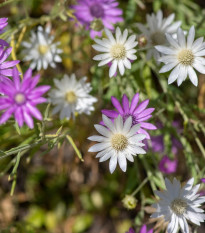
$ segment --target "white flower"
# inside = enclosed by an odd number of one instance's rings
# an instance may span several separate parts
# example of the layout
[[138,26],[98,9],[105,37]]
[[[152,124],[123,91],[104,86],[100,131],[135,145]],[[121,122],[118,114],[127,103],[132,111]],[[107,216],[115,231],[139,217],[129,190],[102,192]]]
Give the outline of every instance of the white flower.
[[158,60],[166,64],[161,68],[160,73],[168,72],[173,69],[169,76],[168,84],[170,84],[177,80],[178,87],[189,75],[189,77],[192,83],[196,86],[198,85],[198,80],[194,67],[199,73],[205,74],[205,58],[202,57],[205,56],[205,44],[203,41],[203,36],[194,41],[195,33],[194,25],[190,29],[186,40],[185,36],[181,28],[178,29],[177,34],[177,40],[173,39],[171,35],[167,34],[166,37],[170,44],[170,47],[162,46],[156,46],[156,49],[165,55]]
[[33,30],[31,33],[30,42],[23,42],[22,44],[26,49],[23,50],[23,54],[25,54],[24,61],[32,61],[30,67],[30,68],[34,69],[37,68],[37,70],[43,69],[47,69],[49,65],[54,68],[56,67],[55,63],[57,62],[61,62],[62,60],[60,56],[58,54],[62,53],[62,50],[56,47],[61,43],[59,42],[53,43],[54,37],[50,35],[51,30],[51,26],[47,26],[44,31],[42,27],[38,26],[36,34]]
[[161,198],[161,199],[157,204],[153,204],[153,207],[156,208],[156,212],[150,216],[154,218],[164,217],[164,221],[168,222],[167,233],[176,233],[180,226],[182,233],[189,233],[189,229],[188,227],[187,220],[197,225],[200,225],[200,222],[204,222],[205,216],[204,211],[200,208],[199,208],[202,203],[205,202],[205,197],[201,197],[197,192],[200,186],[201,185],[197,185],[192,187],[194,182],[194,178],[189,180],[184,187],[181,187],[180,182],[174,178],[173,183],[171,183],[169,179],[165,179],[166,188],[167,190],[163,192],[159,191],[155,191],[155,194]]
[[128,30],[126,29],[122,34],[121,31],[118,26],[115,33],[116,39],[114,38],[112,34],[109,30],[105,28],[105,32],[108,38],[109,39],[103,38],[102,40],[98,39],[94,39],[94,40],[97,44],[93,45],[92,47],[96,50],[100,52],[104,52],[103,54],[97,55],[93,58],[94,60],[101,61],[98,65],[98,66],[102,66],[111,62],[112,62],[112,64],[109,71],[109,76],[112,77],[116,72],[118,66],[121,75],[123,75],[125,71],[125,66],[127,69],[131,69],[131,64],[130,60],[137,60],[137,56],[133,54],[137,52],[134,48],[138,43],[139,42],[135,41],[136,37],[135,35],[132,35],[127,38],[128,34]]
[[153,55],[157,61],[160,55],[158,51],[153,47],[156,45],[165,45],[167,42],[165,35],[165,33],[173,34],[177,32],[178,27],[182,24],[181,23],[180,21],[173,23],[174,17],[175,19],[175,14],[171,14],[168,18],[163,18],[163,14],[161,10],[159,10],[156,15],[153,12],[150,16],[149,14],[146,15],[147,23],[149,25],[145,26],[141,23],[137,23],[137,25],[139,29],[145,37],[147,39],[147,43],[146,47],[148,48],[147,57],[148,61]]
[[134,161],[133,156],[136,156],[136,154],[144,154],[147,152],[141,148],[144,144],[141,141],[147,136],[143,134],[136,134],[140,127],[140,124],[132,126],[132,119],[130,116],[123,124],[123,118],[119,115],[116,119],[115,117],[114,123],[107,117],[104,115],[102,115],[105,126],[99,125],[95,125],[96,130],[103,136],[94,135],[88,138],[90,140],[99,142],[90,148],[88,152],[98,152],[96,157],[99,158],[100,156],[100,162],[106,161],[106,160],[110,159],[109,168],[111,173],[113,173],[116,167],[118,161],[120,168],[125,172],[127,168],[127,163],[126,159],[132,162]]
[[87,77],[84,77],[77,81],[74,73],[70,77],[66,75],[65,74],[61,81],[54,79],[55,84],[57,88],[58,89],[53,89],[49,94],[51,103],[55,105],[56,105],[53,110],[53,114],[60,112],[60,119],[66,118],[69,119],[71,117],[75,118],[75,113],[78,112],[79,114],[84,113],[88,115],[90,114],[90,112],[94,110],[93,103],[97,102],[97,99],[89,94],[92,89],[90,83],[86,83],[86,81]]

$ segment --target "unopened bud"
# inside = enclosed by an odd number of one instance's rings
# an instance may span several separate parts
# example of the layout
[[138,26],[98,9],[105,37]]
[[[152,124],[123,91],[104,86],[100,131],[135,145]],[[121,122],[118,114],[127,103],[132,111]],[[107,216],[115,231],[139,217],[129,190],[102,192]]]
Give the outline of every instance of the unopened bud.
[[103,30],[104,26],[102,20],[98,18],[96,18],[91,22],[90,27],[90,28],[94,30],[95,31],[99,31]]
[[142,35],[138,38],[138,43],[140,47],[142,47],[146,46],[147,42],[147,40],[146,36]]
[[125,195],[125,196],[122,201],[123,204],[125,208],[130,209],[134,209],[136,207],[137,201],[138,200],[134,199],[136,198],[130,195]]

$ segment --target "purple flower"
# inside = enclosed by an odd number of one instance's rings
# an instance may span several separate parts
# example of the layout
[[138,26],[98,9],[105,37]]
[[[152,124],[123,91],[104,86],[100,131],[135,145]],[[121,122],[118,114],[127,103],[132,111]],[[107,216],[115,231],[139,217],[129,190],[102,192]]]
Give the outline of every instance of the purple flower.
[[[123,21],[122,14],[122,10],[117,7],[120,4],[115,0],[78,0],[78,5],[72,6],[75,11],[75,15],[81,24],[85,25],[87,30],[90,30],[90,35],[92,39],[96,36],[101,36],[102,32],[102,30],[104,27],[109,29],[113,31],[114,28],[112,24]],[[103,27],[102,29],[98,30],[95,31],[95,30],[90,27],[92,27],[91,25],[96,19],[101,21],[101,23]]]
[[155,152],[163,153],[164,149],[164,145],[163,136],[161,135],[157,135],[159,136],[153,136],[151,137],[152,151]]
[[150,229],[148,232],[146,225],[143,225],[141,229],[140,228],[140,233],[153,233],[153,229]]
[[31,128],[35,127],[34,126],[32,116],[38,119],[38,120],[42,120],[42,115],[36,107],[36,105],[47,101],[46,99],[41,96],[50,89],[50,86],[44,86],[36,87],[40,77],[40,75],[37,75],[32,78],[32,70],[28,69],[25,74],[23,79],[21,83],[20,80],[19,73],[16,67],[13,70],[13,81],[7,80],[1,84],[2,88],[3,96],[0,96],[0,110],[4,110],[4,112],[0,118],[0,124],[2,124],[10,118],[13,113],[15,118],[15,119],[20,127],[22,127],[24,122]]
[[204,184],[205,182],[205,178],[201,178],[201,180]]
[[3,80],[4,82],[4,79],[9,79],[5,76],[12,76],[12,69],[15,65],[19,63],[21,61],[15,60],[17,61],[5,61],[8,57],[10,54],[12,50],[12,47],[11,47],[4,49],[4,47],[0,47],[0,84]]
[[159,164],[159,170],[164,173],[166,174],[170,174],[176,172],[178,162],[175,158],[175,160],[170,160],[168,156],[164,155]]
[[125,233],[135,233],[134,229],[132,228],[130,228],[128,232]]
[[171,150],[173,154],[175,154],[176,155],[180,149],[184,148],[183,147],[180,141],[174,137],[172,136],[171,135],[172,146]]
[[150,135],[148,134],[146,130],[155,130],[156,128],[153,124],[145,122],[147,120],[151,118],[152,117],[151,113],[156,109],[152,108],[146,108],[149,102],[149,100],[148,99],[143,101],[137,106],[139,99],[139,93],[136,93],[132,99],[131,103],[129,106],[129,101],[127,96],[124,93],[122,100],[122,107],[119,101],[114,97],[112,95],[111,99],[113,106],[117,109],[115,110],[102,110],[102,113],[107,116],[112,120],[113,120],[119,115],[121,115],[124,121],[130,116],[132,116],[132,125],[139,124],[140,124],[140,128],[137,133],[144,134],[145,134],[147,139],[150,139]]
[[8,18],[0,18],[0,34],[3,33],[4,28],[8,25],[8,21],[7,23]]

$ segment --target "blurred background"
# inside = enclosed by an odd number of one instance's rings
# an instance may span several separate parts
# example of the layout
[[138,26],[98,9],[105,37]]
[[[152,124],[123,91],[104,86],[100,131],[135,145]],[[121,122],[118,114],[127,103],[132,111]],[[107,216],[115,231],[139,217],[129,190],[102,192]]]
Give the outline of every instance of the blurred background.
[[[38,25],[52,25],[52,33],[55,37],[55,41],[60,41],[63,52],[62,56],[63,60],[55,69],[51,68],[39,71],[41,75],[41,82],[53,86],[53,78],[60,78],[65,74],[75,73],[78,78],[87,76],[93,87],[92,95],[98,98],[94,111],[90,116],[84,115],[77,116],[75,121],[59,121],[58,116],[52,116],[52,120],[46,122],[46,132],[51,134],[56,132],[61,125],[69,133],[83,157],[84,163],[79,159],[71,144],[66,140],[60,141],[58,145],[39,145],[25,152],[21,158],[15,177],[10,175],[16,160],[16,154],[0,160],[0,233],[32,233],[36,232],[71,233],[125,233],[132,225],[138,233],[142,224],[150,224],[149,228],[153,227],[155,223],[150,223],[149,217],[152,210],[149,206],[155,201],[153,189],[163,187],[161,183],[164,176],[159,174],[158,164],[164,154],[168,154],[171,147],[170,140],[171,134],[179,143],[176,151],[178,162],[177,171],[169,177],[175,176],[184,181],[193,175],[197,179],[204,177],[204,158],[205,152],[203,148],[205,144],[204,136],[205,110],[205,75],[199,75],[199,87],[196,88],[188,81],[179,88],[174,84],[169,89],[169,94],[165,95],[163,91],[163,85],[167,85],[167,77],[162,75],[162,84],[160,83],[152,64],[157,67],[154,61],[147,63],[143,51],[134,63],[131,71],[127,71],[124,77],[119,76],[109,79],[108,74],[108,67],[98,68],[96,63],[92,59],[96,53],[91,46],[93,42],[89,36],[89,32],[77,26],[70,6],[76,3],[76,1],[32,0],[12,0],[0,1],[0,17],[8,17],[9,24],[3,38],[9,42],[13,33],[16,43],[21,35],[24,42],[29,39],[31,30],[35,30]],[[108,169],[108,162],[100,163],[95,157],[95,153],[87,153],[88,149],[93,143],[87,140],[87,137],[96,133],[92,125],[101,122],[101,108],[112,109],[110,97],[114,96],[121,100],[121,95],[125,93],[131,98],[136,92],[140,92],[141,100],[150,98],[149,106],[156,107],[152,122],[164,125],[150,134],[154,137],[161,135],[164,141],[164,151],[153,151],[148,149],[147,155],[137,157],[134,163],[128,163],[128,171],[124,174],[119,168],[111,175]],[[205,36],[205,0],[121,0],[119,6],[123,11],[124,22],[119,24],[122,29],[129,27],[130,32],[139,33],[135,25],[137,22],[146,23],[146,15],[156,11],[162,9],[165,17],[175,12],[176,20],[182,20],[183,30],[188,30],[191,25],[199,26],[197,30],[197,37]],[[5,125],[0,127],[0,151],[6,151],[23,143],[29,143],[39,135],[39,129],[29,130],[24,125],[19,135],[12,120]],[[128,210],[124,205],[122,201],[125,195],[132,193],[145,179],[145,184],[135,195],[137,203],[135,208]],[[17,59],[23,60],[21,43],[16,51]],[[23,73],[29,67],[29,63],[20,62]],[[205,229],[202,227],[193,232],[204,233]],[[14,195],[10,195],[12,185],[15,186]],[[46,104],[41,106],[41,112],[45,112]],[[172,122],[176,122],[180,126],[172,127]],[[155,182],[149,177],[156,176]],[[174,154],[169,153],[170,157],[174,158]],[[205,184],[200,190],[205,190]]]

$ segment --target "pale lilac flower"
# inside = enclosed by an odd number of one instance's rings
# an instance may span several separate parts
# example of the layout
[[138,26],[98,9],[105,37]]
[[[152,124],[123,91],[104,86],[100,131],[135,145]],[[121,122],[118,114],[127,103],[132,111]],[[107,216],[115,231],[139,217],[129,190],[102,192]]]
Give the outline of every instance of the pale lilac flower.
[[[102,34],[102,30],[104,27],[110,29],[110,30],[114,30],[113,24],[123,21],[122,14],[122,10],[118,8],[119,3],[115,0],[94,0],[96,1],[90,0],[78,0],[77,3],[79,4],[72,6],[75,11],[75,15],[79,22],[86,27],[87,30],[90,30],[90,35],[92,39],[96,36],[101,36]],[[97,24],[96,26],[93,24]]]
[[140,124],[140,128],[138,132],[136,133],[145,134],[147,139],[150,139],[150,135],[148,134],[146,130],[155,130],[156,128],[153,124],[145,122],[146,121],[152,117],[151,113],[156,109],[152,108],[146,108],[149,102],[149,100],[148,99],[143,101],[137,106],[139,99],[139,93],[136,93],[132,99],[131,104],[129,104],[129,102],[128,97],[124,94],[122,98],[122,107],[120,103],[116,98],[112,96],[111,99],[113,106],[117,109],[115,110],[102,110],[102,113],[107,116],[113,121],[119,115],[123,116],[122,117],[124,122],[130,115],[132,118],[132,125]]
[[32,78],[32,70],[30,69],[26,70],[22,83],[20,80],[19,73],[16,67],[13,70],[13,80],[6,80],[6,82],[1,83],[1,90],[4,96],[0,96],[0,110],[4,111],[0,118],[0,124],[5,123],[13,114],[15,119],[20,127],[22,127],[24,122],[31,128],[35,127],[34,126],[32,116],[38,119],[38,120],[42,120],[42,116],[40,112],[36,107],[36,105],[47,101],[47,100],[41,96],[50,89],[50,86],[44,85],[45,86],[36,87],[40,77],[40,75],[37,75]]
[[8,57],[10,54],[12,50],[12,47],[11,47],[4,49],[4,47],[0,47],[0,84],[5,78],[6,80],[8,76],[11,77],[12,75],[12,69],[15,65],[19,63],[21,61],[15,60],[17,61],[5,61]]
[[153,229],[150,229],[148,232],[147,227],[146,225],[143,225],[141,228],[139,233],[153,233]]
[[162,173],[169,174],[176,172],[178,162],[175,158],[175,160],[170,160],[168,156],[164,155],[159,164],[159,169]]

